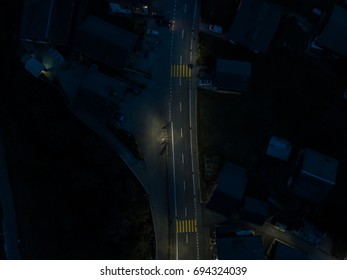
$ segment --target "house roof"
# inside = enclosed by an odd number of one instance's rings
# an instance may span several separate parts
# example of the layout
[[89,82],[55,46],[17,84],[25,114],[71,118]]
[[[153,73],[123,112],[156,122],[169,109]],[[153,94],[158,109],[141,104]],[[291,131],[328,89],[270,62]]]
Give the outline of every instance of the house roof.
[[88,71],[80,83],[75,101],[75,104],[83,107],[96,115],[106,121],[110,121],[114,116],[118,109],[118,105],[122,98],[125,91],[127,87],[127,83],[123,81],[104,74],[92,68],[88,70]]
[[338,163],[338,161],[332,158],[312,150],[306,148],[304,155],[303,163],[301,171],[298,177],[294,182],[294,193],[299,196],[319,204],[325,201],[328,197],[334,186],[336,182],[336,178]]
[[256,260],[265,259],[265,254],[262,242],[261,236],[243,236],[241,237],[237,237],[217,238],[216,242],[218,259],[223,260]]
[[67,0],[25,0],[23,4],[20,33],[19,37],[23,40],[27,40],[51,42],[55,44],[60,44],[64,45],[68,42],[75,1]]
[[81,52],[94,59],[102,63],[111,67],[120,69],[124,67],[129,53],[134,50],[138,37],[135,33],[132,33],[125,30],[96,17],[92,16],[88,16],[77,31],[74,46],[75,50]]
[[243,197],[245,190],[247,181],[246,174],[246,170],[239,166],[230,162],[225,162],[219,180],[212,196],[207,205],[208,208],[214,211],[222,214],[226,216],[230,216],[234,210],[237,210],[240,203]]
[[316,178],[329,184],[336,184],[336,176],[338,164],[337,160],[325,155],[307,148],[305,151],[303,165],[301,173],[303,173]]
[[291,151],[291,146],[289,142],[289,141],[286,140],[275,136],[272,136],[269,142],[267,149],[266,154],[275,158],[276,158],[287,161],[289,158]]
[[243,0],[236,15],[228,34],[228,39],[231,41],[244,46],[254,52],[264,53],[268,48],[278,28],[282,15],[282,11],[280,7],[264,0]]
[[251,62],[231,60],[218,59],[217,62],[215,78],[214,82],[214,86],[219,89],[235,91],[239,91],[243,92],[248,90],[251,74]]
[[343,56],[347,56],[347,10],[339,6],[335,6],[328,22],[319,36],[318,35],[317,41],[320,46],[330,49],[338,54]]

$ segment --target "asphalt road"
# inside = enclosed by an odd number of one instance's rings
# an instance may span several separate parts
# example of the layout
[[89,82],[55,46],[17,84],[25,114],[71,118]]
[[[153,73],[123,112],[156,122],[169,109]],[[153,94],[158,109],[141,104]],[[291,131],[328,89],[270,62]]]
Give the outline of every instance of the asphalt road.
[[[124,110],[128,117],[124,127],[137,137],[144,154],[144,162],[141,169],[135,171],[147,191],[151,204],[152,216],[156,233],[157,259],[209,259],[206,229],[203,228],[200,199],[200,191],[197,160],[196,121],[196,89],[198,69],[188,67],[189,63],[195,64],[195,53],[197,38],[198,1],[176,0],[159,1],[153,0],[152,4],[154,11],[175,22],[172,27],[156,26],[155,19],[149,22],[149,27],[159,32],[158,39],[160,43],[158,50],[149,54],[147,69],[151,70],[152,79],[145,82],[147,87],[140,96],[127,96],[124,103]],[[167,139],[166,151],[163,153],[164,146],[161,139]]]
[[171,20],[175,21],[171,32],[170,45],[170,74],[169,97],[169,113],[172,161],[170,170],[172,173],[172,184],[174,195],[174,203],[175,255],[176,259],[206,259],[206,244],[205,231],[202,225],[199,178],[198,174],[197,157],[196,125],[195,108],[197,70],[193,67],[195,63],[195,54],[197,35],[198,1],[177,0],[173,0],[171,4],[172,15]]

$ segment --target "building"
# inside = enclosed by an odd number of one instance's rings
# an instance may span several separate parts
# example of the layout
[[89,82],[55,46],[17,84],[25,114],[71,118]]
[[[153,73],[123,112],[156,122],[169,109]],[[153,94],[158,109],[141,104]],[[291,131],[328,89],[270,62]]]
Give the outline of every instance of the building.
[[339,6],[335,6],[333,10],[329,20],[324,28],[320,34],[316,39],[317,44],[320,46],[330,50],[341,56],[347,57],[347,10]]
[[266,155],[276,158],[281,160],[288,161],[289,157],[291,153],[291,147],[290,142],[284,139],[274,136],[272,136],[270,140],[266,151]]
[[58,44],[59,45],[65,45],[69,42],[70,29],[75,5],[75,1],[71,0],[61,0],[57,1],[51,0],[24,0],[21,19],[21,24],[19,36],[22,41],[23,41]]
[[134,33],[132,33],[125,30],[96,17],[89,15],[76,32],[76,37],[74,43],[74,50],[81,53],[97,62],[116,69],[123,69],[126,65],[128,56],[135,51],[139,37]]
[[300,172],[296,179],[294,179],[293,184],[293,190],[294,194],[313,203],[318,204],[322,204],[328,198],[336,183],[336,179],[338,164],[337,160],[312,150],[306,149],[303,156],[302,165]]
[[216,243],[217,249],[217,253],[218,259],[223,260],[265,260],[265,254],[261,236],[238,236],[222,237],[218,237],[218,231],[217,233]]
[[267,203],[263,201],[252,197],[246,196],[244,202],[244,204],[240,212],[241,216],[241,219],[254,224],[263,225],[263,224],[268,217],[269,212],[269,208],[268,203]]
[[269,47],[278,28],[283,13],[281,7],[273,3],[271,3],[265,0],[242,0],[237,13],[228,34],[228,40],[232,43],[241,45],[255,53],[265,53]]
[[63,72],[59,76],[59,81],[73,107],[82,108],[97,117],[104,122],[112,122],[117,114],[121,110],[120,105],[128,86],[127,82],[107,75],[100,72],[94,67],[87,69],[84,67],[78,66]]
[[218,59],[217,61],[215,77],[213,84],[214,90],[218,90],[230,92],[247,92],[250,83],[251,75],[251,62],[231,60]]
[[243,168],[230,162],[225,162],[218,182],[216,187],[206,207],[213,211],[223,215],[227,217],[232,215],[236,211],[238,210],[244,195],[245,190],[247,182],[246,174],[246,170]]

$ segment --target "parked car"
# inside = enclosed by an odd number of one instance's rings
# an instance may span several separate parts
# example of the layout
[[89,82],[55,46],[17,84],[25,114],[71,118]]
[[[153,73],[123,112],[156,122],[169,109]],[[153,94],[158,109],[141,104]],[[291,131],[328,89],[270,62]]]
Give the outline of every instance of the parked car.
[[154,36],[159,36],[159,32],[155,30],[151,29],[148,29],[147,31],[147,35]]
[[161,19],[158,19],[156,23],[157,23],[158,26],[166,26],[171,27],[172,25],[172,21],[169,20],[164,18],[159,18]]
[[210,25],[209,28],[209,30],[215,33],[221,34],[223,30],[221,26],[215,25]]
[[206,79],[200,79],[198,82],[198,86],[201,87],[211,86],[212,84],[212,80]]

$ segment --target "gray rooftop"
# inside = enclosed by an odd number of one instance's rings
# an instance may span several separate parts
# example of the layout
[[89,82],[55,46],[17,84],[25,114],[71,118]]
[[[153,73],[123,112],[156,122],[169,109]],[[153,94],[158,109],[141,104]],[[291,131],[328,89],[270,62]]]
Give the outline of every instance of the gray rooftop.
[[83,53],[99,62],[114,68],[122,68],[125,66],[128,55],[134,50],[138,37],[135,33],[132,33],[96,17],[92,16],[88,16],[77,31],[74,46],[75,50]]
[[254,52],[264,53],[268,48],[276,32],[282,17],[282,11],[280,7],[264,0],[243,0],[235,18],[229,31],[228,39],[231,41],[244,46]]
[[71,0],[25,0],[23,3],[22,17],[21,18],[20,39],[25,40],[41,41],[64,45],[68,42],[75,1]]
[[338,54],[343,56],[347,56],[347,10],[339,6],[335,6],[328,22],[322,32],[317,39],[319,45],[326,48],[330,49]]
[[276,158],[287,161],[288,160],[291,153],[291,146],[289,142],[289,141],[286,140],[275,136],[272,136],[269,142],[267,149],[266,154],[275,158]]
[[227,60],[221,59],[217,60],[216,72],[214,82],[214,86],[218,88],[218,89],[244,92],[248,90],[250,80],[251,76],[251,63],[246,61]]
[[265,259],[265,255],[264,248],[262,242],[261,236],[246,236],[242,237],[237,237],[217,238],[216,242],[217,246],[217,251],[218,259],[223,260],[258,260]]

